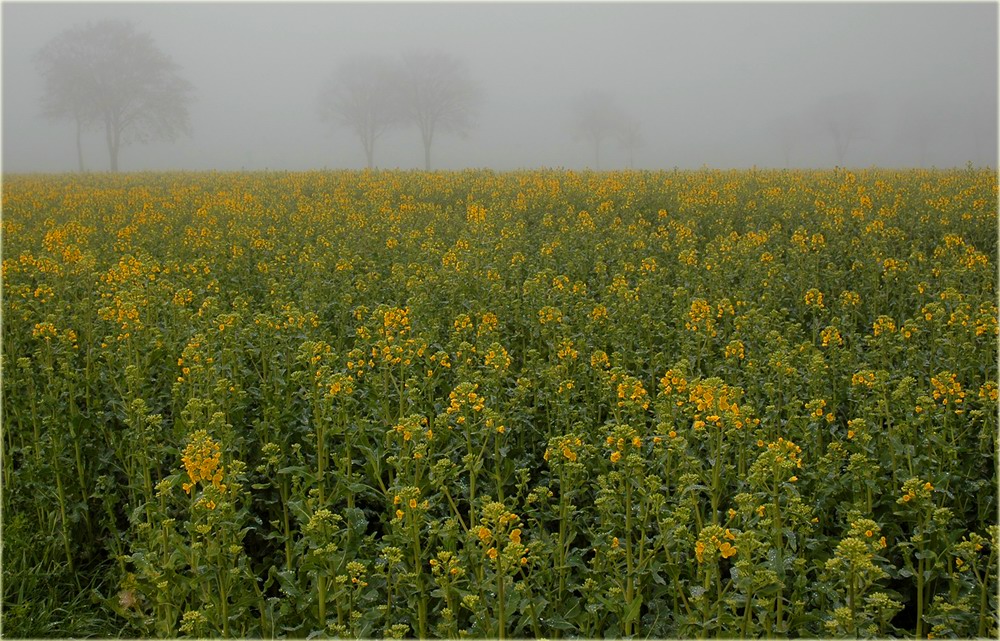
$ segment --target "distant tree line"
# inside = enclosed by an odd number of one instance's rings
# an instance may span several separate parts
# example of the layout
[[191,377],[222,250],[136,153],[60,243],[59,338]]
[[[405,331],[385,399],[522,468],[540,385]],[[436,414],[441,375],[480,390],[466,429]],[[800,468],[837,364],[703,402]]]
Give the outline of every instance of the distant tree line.
[[[191,133],[189,110],[194,87],[180,76],[178,65],[155,45],[150,34],[141,33],[129,22],[110,20],[71,28],[56,36],[37,52],[35,60],[44,81],[41,112],[51,120],[68,120],[74,125],[78,169],[87,170],[80,136],[87,130],[102,131],[111,171],[118,171],[121,146],[136,142],[173,139]],[[483,100],[482,87],[463,60],[443,52],[411,51],[396,57],[364,55],[343,59],[326,78],[318,97],[318,111],[321,121],[350,130],[362,143],[367,168],[375,167],[376,143],[388,130],[414,126],[420,134],[426,171],[430,169],[433,142],[442,135],[467,136],[474,128]],[[861,91],[824,97],[808,109],[773,120],[768,130],[789,167],[792,149],[808,142],[811,148],[824,137],[832,147],[838,166],[845,165],[852,149],[875,134],[877,106],[872,96]],[[634,167],[635,153],[643,145],[640,123],[617,104],[613,95],[603,89],[581,93],[569,106],[572,113],[571,125],[577,139],[592,146],[594,168],[600,170],[603,149],[614,141],[627,153],[627,167]],[[919,152],[921,166],[941,129],[942,114],[916,114],[896,124],[902,134]]]
[[[129,143],[169,140],[191,133],[189,110],[194,87],[180,76],[178,65],[155,45],[150,34],[139,32],[131,22],[110,20],[74,27],[57,35],[36,53],[35,60],[44,81],[41,112],[51,120],[68,120],[74,124],[78,171],[87,171],[81,139],[83,131],[102,130],[111,172],[118,172],[120,149]],[[411,125],[419,131],[424,153],[424,169],[431,169],[431,149],[437,136],[451,134],[466,137],[474,127],[482,102],[483,90],[464,61],[448,53],[412,51],[395,58],[378,55],[358,56],[341,61],[328,77],[319,96],[319,115],[322,121],[349,129],[361,141],[368,169],[375,166],[375,144],[386,131]],[[626,116],[607,92],[594,91],[580,95],[574,106],[574,128],[578,138],[594,146],[595,167],[599,169],[602,143],[616,138],[628,152],[630,168],[641,141],[638,122]]]
[[[419,129],[423,145],[425,171],[431,168],[431,147],[436,133],[453,133],[464,136],[471,130],[481,102],[481,89],[463,62],[449,54],[410,52],[397,61],[379,55],[361,56],[343,61],[328,78],[320,97],[320,114],[325,121],[346,127],[358,136],[364,149],[368,168],[374,167],[374,150],[377,139],[392,127],[414,125]],[[638,120],[630,117],[616,104],[612,95],[605,91],[593,90],[580,95],[573,105],[574,118],[573,125],[577,138],[593,145],[595,168],[599,170],[602,142],[616,139],[628,153],[628,167],[634,166],[634,154],[642,142]]]
[[358,136],[364,148],[368,168],[373,168],[375,143],[380,136],[391,128],[408,124],[416,126],[421,134],[424,154],[424,168],[429,171],[431,164],[431,148],[436,134],[453,133],[464,137],[472,129],[481,101],[481,88],[463,61],[449,54],[434,52],[410,52],[395,60],[376,55],[355,57],[344,61],[333,71],[320,95],[319,108],[322,120],[347,127]]
[[628,154],[628,167],[632,168],[634,164],[634,153],[641,145],[642,141],[638,121],[626,114],[622,108],[618,106],[610,93],[599,90],[591,90],[580,95],[574,103],[574,126],[577,137],[593,145],[595,169],[600,170],[601,147],[603,142],[616,139]]

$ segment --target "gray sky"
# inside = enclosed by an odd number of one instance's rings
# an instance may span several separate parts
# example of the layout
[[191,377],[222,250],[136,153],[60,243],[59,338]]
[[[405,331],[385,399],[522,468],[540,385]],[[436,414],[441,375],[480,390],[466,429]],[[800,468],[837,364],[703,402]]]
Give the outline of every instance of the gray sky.
[[[2,118],[3,172],[76,170],[74,127],[68,121],[50,122],[39,116],[42,82],[31,56],[67,27],[108,18],[130,20],[180,65],[182,75],[195,86],[191,138],[122,148],[121,170],[360,168],[365,161],[362,145],[347,129],[335,129],[320,120],[316,101],[323,83],[340,59],[375,52],[396,56],[408,50],[438,50],[463,58],[482,85],[484,98],[476,129],[467,138],[439,135],[433,145],[434,168],[492,167],[499,170],[548,166],[578,169],[593,165],[593,148],[574,137],[572,104],[577,95],[592,89],[606,90],[641,126],[643,145],[635,154],[636,168],[832,166],[838,161],[826,121],[849,117],[852,96],[865,98],[865,138],[851,142],[843,163],[852,166],[997,165],[998,3],[561,3],[104,3],[2,2]],[[382,167],[421,168],[423,160],[420,133],[410,126],[387,133],[375,147],[376,164]],[[101,135],[95,131],[84,135],[84,152],[90,168],[108,167]],[[619,146],[608,142],[602,152],[602,169],[624,168],[628,154]]]

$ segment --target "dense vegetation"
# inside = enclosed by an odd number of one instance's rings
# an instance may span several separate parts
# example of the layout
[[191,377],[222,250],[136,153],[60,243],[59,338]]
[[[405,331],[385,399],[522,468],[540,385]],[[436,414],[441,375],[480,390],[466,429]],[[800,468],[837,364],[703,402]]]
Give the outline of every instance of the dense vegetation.
[[6,636],[525,636],[997,636],[997,174],[990,171],[831,171],[323,173],[7,176],[3,183],[3,629]]

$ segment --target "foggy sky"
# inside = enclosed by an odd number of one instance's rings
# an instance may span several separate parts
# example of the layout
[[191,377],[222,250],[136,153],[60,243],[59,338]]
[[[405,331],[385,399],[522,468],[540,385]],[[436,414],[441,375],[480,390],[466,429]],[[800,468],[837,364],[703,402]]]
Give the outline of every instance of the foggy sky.
[[[75,171],[75,130],[69,121],[48,122],[39,114],[43,83],[31,57],[49,40],[70,27],[109,18],[130,20],[180,66],[180,74],[194,85],[190,139],[123,146],[120,161],[122,171],[359,168],[366,162],[360,141],[347,130],[321,122],[316,101],[324,82],[341,59],[377,52],[394,56],[409,50],[443,51],[464,59],[484,90],[477,126],[468,138],[437,135],[432,151],[434,168],[488,167],[500,170],[548,166],[577,169],[593,166],[593,148],[573,136],[572,109],[576,96],[593,89],[609,91],[623,110],[641,123],[643,146],[635,152],[636,168],[834,166],[835,144],[816,113],[851,96],[863,96],[870,105],[866,139],[852,142],[843,162],[849,166],[926,166],[997,165],[998,3],[734,3],[496,3],[160,3],[2,3],[2,168],[4,172]],[[419,131],[413,126],[387,132],[375,146],[378,167],[416,169],[424,164]],[[91,130],[83,136],[87,168],[106,170],[108,161],[101,132]],[[601,169],[625,168],[627,152],[612,142],[601,150]]]

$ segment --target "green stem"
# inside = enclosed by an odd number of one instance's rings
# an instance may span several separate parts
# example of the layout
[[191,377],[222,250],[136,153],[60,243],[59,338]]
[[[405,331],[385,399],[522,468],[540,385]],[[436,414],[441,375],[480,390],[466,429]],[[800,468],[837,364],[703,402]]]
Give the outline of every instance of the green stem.
[[[994,567],[994,559],[996,555],[996,551],[995,546],[991,545],[988,560],[984,566],[985,570],[980,585],[980,610],[979,617],[978,636],[982,638],[987,636],[988,631],[988,621],[992,620],[993,616],[988,607],[988,590],[990,569]],[[979,581],[978,570],[976,574]]]
[[558,542],[556,563],[557,561],[558,589],[556,602],[562,602],[565,589],[566,578],[565,574],[566,566],[565,562],[567,530],[568,524],[568,507],[567,482],[565,473],[563,470],[560,474],[560,512]]
[[228,603],[228,597],[226,585],[221,573],[218,577],[220,607],[223,625],[223,638],[229,638],[229,626]]
[[856,617],[856,592],[855,579],[854,564],[852,563],[848,578],[848,591],[849,589],[848,600],[851,617],[851,632],[855,634],[857,630]]
[[318,623],[321,630],[325,630],[326,626],[326,577],[321,574],[317,576],[317,595],[318,617]]
[[292,539],[290,529],[290,517],[288,505],[288,498],[289,490],[287,484],[287,478],[282,478],[280,486],[280,493],[282,501],[283,522],[285,549],[286,569],[291,572],[292,566]]
[[70,544],[66,511],[66,506],[65,491],[62,482],[55,453],[57,448],[53,447],[53,467],[55,475],[57,487],[57,492],[60,510],[61,526],[65,552],[70,573],[74,573],[74,563]]
[[741,630],[741,638],[746,638],[750,624],[752,620],[752,610],[753,592],[747,593],[744,614]]
[[[784,568],[783,555],[783,542],[781,514],[779,492],[778,494],[779,483],[776,469],[775,473],[773,494],[774,510],[774,544],[777,556],[778,568]],[[780,633],[783,609],[783,601],[784,571],[779,577],[779,583],[776,596],[775,629]]]
[[[916,626],[915,639],[923,639],[923,624],[922,620],[923,616],[924,594],[924,559],[919,557],[917,571],[917,601]],[[923,548],[922,544],[919,548],[922,556]]]
[[421,559],[422,555],[419,534],[419,526],[415,521],[415,517],[410,517],[413,521],[411,525],[411,536],[413,555],[413,570],[416,575],[416,585],[418,593],[418,633],[420,638],[427,638],[427,599],[424,588],[423,576]]
[[442,489],[448,501],[460,524],[464,532],[468,533],[468,528],[465,523],[460,512],[447,487],[442,486]]
[[494,474],[497,494],[499,503],[504,501],[503,488],[500,471],[501,464],[500,449],[500,432],[494,432]]
[[[634,597],[633,557],[631,541],[632,523],[632,513],[631,498],[632,490],[631,483],[626,480],[625,493],[625,530],[624,534],[625,541],[626,563],[626,582],[625,597],[626,611],[630,610]],[[633,628],[633,622],[630,620],[625,623],[624,630],[624,636],[631,636]]]
[[505,639],[505,629],[506,625],[505,618],[505,585],[503,569],[503,555],[498,553],[496,572],[496,576],[498,599],[498,639]]

